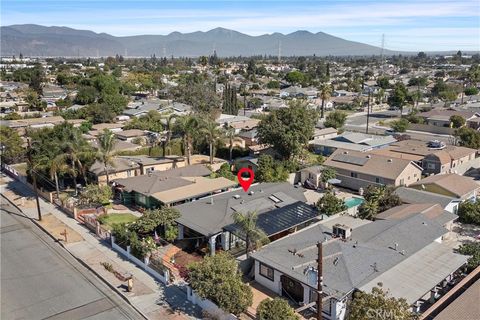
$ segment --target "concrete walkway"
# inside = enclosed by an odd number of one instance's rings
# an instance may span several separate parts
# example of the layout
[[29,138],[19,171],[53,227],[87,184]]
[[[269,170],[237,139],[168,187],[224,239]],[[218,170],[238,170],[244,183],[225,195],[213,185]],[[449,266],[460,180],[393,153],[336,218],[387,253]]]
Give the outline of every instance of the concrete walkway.
[[[186,290],[174,285],[167,286],[158,282],[147,273],[111,249],[109,244],[99,239],[80,223],[59,210],[53,205],[40,198],[40,203],[42,215],[51,214],[67,227],[80,235],[84,239],[80,241],[61,243],[71,254],[81,261],[107,282],[120,294],[124,296],[134,307],[150,319],[197,319],[201,317],[201,311],[199,307],[189,302],[186,296]],[[20,208],[25,215],[36,220],[38,216],[33,193],[26,185],[8,177],[4,177],[0,186],[0,192]],[[119,280],[111,273],[106,270],[101,263],[108,263],[112,265],[114,270],[124,273],[129,273],[133,275],[134,283],[134,288],[132,292],[127,292],[126,283]],[[27,200],[20,199],[25,196]]]

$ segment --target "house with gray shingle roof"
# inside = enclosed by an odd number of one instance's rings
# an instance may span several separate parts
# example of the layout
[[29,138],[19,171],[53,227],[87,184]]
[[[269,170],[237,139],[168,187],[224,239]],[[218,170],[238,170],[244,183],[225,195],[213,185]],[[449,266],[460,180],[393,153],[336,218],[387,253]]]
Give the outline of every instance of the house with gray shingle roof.
[[[419,212],[358,225],[354,228],[338,223],[330,227],[321,222],[271,243],[250,255],[254,260],[255,281],[294,303],[316,309],[318,242],[323,242],[323,288],[323,304],[322,315],[324,319],[335,320],[345,320],[348,304],[356,290],[368,291],[381,280],[396,298],[405,297],[414,310],[424,299],[430,297],[430,292],[446,281],[450,281],[454,273],[466,263],[467,257],[453,252],[452,247],[442,244],[442,238],[448,231],[444,226],[444,217],[452,214],[426,215]],[[414,273],[397,270],[399,265]],[[406,288],[412,288],[410,293]]]

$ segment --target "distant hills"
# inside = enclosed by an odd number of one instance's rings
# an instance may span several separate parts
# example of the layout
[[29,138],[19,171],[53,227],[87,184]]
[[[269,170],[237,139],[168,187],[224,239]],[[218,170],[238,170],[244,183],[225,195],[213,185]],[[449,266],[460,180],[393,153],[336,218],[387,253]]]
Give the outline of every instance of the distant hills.
[[[279,33],[251,36],[232,30],[218,28],[205,32],[199,32],[186,33],[174,32],[167,35],[145,35],[118,37],[107,34],[56,26],[49,27],[30,24],[20,25],[2,26],[0,30],[1,36],[1,56],[19,55],[21,53],[25,56],[35,56],[90,57],[119,55],[148,57],[154,54],[158,57],[167,56],[178,56],[197,57],[203,55],[210,55],[215,50],[218,56],[224,57],[229,56],[278,55],[280,45],[282,56],[297,56],[310,55],[325,56],[329,55],[340,56],[353,56],[376,55],[382,54],[380,48],[362,43],[345,40],[322,32],[314,33],[306,31],[297,31],[286,35]],[[384,55],[390,55],[397,52],[385,50]]]

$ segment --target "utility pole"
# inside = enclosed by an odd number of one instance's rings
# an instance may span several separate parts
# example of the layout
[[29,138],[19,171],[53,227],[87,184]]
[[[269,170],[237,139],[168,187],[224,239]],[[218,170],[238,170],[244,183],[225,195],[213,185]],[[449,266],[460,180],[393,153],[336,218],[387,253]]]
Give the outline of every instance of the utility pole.
[[318,261],[317,272],[318,279],[317,282],[317,320],[323,320],[322,313],[322,297],[323,293],[322,289],[323,285],[323,261],[322,263],[323,257],[323,246],[321,242],[317,243],[318,254],[318,258],[317,263]]
[[370,87],[368,93],[367,110],[367,117],[366,130],[366,134],[368,134],[369,126],[370,109],[370,100],[371,92]]
[[36,175],[35,171],[33,168],[32,156],[31,151],[32,153],[31,144],[31,139],[29,138],[27,139],[28,143],[28,150],[27,155],[28,153],[28,159],[30,163],[31,172],[33,184],[36,200],[37,209],[38,215],[38,220],[41,221],[42,219],[41,209],[40,207],[38,190],[37,186]]
[[243,88],[244,102],[244,116],[246,116],[246,110],[247,106],[246,101],[246,85],[245,83]]

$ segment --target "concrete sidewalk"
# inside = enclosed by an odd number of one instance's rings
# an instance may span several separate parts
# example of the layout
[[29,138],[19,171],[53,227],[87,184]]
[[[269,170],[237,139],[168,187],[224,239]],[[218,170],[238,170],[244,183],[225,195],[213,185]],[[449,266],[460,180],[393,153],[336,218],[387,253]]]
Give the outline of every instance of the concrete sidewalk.
[[[85,227],[74,219],[69,217],[53,205],[40,198],[40,206],[43,215],[51,214],[67,227],[80,235],[83,240],[62,244],[68,251],[111,285],[118,293],[122,295],[135,307],[150,319],[196,319],[201,317],[201,311],[199,307],[189,302],[183,289],[174,285],[168,286],[158,282],[147,273],[111,249],[109,244],[99,239]],[[4,195],[21,209],[24,214],[33,219],[37,219],[38,215],[33,192],[24,184],[9,177],[1,179],[5,184],[0,185],[0,192]],[[113,269],[122,273],[129,273],[133,275],[134,283],[134,290],[128,293],[126,289],[126,283],[119,280],[111,273],[106,270],[101,264],[106,262],[112,265]],[[28,198],[22,201],[20,197]]]

